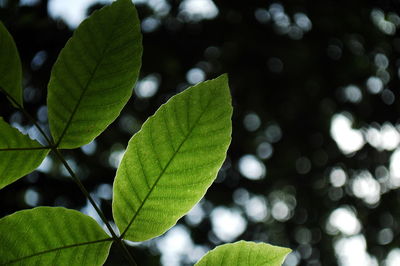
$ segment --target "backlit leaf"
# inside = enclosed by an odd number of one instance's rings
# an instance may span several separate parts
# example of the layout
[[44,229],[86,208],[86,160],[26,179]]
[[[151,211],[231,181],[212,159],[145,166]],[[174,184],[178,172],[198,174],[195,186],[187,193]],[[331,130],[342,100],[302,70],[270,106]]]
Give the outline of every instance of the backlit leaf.
[[22,75],[21,64],[18,52],[16,46],[12,37],[7,30],[4,25],[0,21],[0,88],[12,97],[19,105],[23,106],[22,91]]
[[125,239],[133,241],[142,241],[160,235],[170,228],[200,200],[214,180],[225,158],[231,138],[231,118],[232,112],[231,99],[226,74],[216,79],[198,84],[173,97],[142,125],[142,129],[131,139],[117,172],[114,184],[113,214],[117,225]]
[[48,153],[49,149],[42,146],[36,141],[29,138],[28,136],[24,135],[18,130],[12,127],[0,117],[0,189],[13,182],[36,169],[41,163]]
[[56,207],[40,207],[32,209],[20,211],[0,219],[0,265],[55,265],[59,266],[78,265],[102,265],[105,261],[108,255],[112,240],[93,219],[77,211]]
[[52,70],[48,91],[48,113],[51,132],[59,148],[76,148],[88,143],[100,134],[108,125],[114,121],[130,97],[140,69],[142,49],[141,42],[140,25],[135,7],[130,0],[120,0],[93,13],[89,18],[82,22],[61,52]]
[[240,242],[222,245],[207,253],[195,266],[223,266],[227,265],[232,266],[281,266],[285,258],[291,251],[290,249],[271,245],[270,244],[239,241]]

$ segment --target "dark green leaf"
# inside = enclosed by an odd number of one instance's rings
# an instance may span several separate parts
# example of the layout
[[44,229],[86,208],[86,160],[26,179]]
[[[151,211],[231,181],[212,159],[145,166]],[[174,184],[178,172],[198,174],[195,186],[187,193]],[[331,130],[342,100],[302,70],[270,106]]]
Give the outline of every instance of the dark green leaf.
[[108,255],[112,240],[93,219],[77,211],[56,207],[40,207],[29,210],[20,211],[0,219],[0,265],[55,265],[59,266],[64,265],[86,265],[90,266],[103,264]]
[[231,118],[232,112],[231,99],[226,74],[216,79],[201,83],[173,97],[143,124],[142,128],[130,141],[117,173],[114,186],[113,214],[117,225],[123,234],[124,238],[133,241],[143,241],[162,234],[171,227],[201,199],[214,180],[225,158],[231,138]]
[[76,148],[90,142],[102,132],[108,125],[114,121],[130,97],[140,69],[142,49],[141,42],[140,25],[135,8],[130,0],[120,0],[95,12],[79,26],[60,54],[53,68],[49,84],[48,103],[49,120],[51,132],[59,148]]
[[[10,96],[21,106],[23,105],[22,92],[22,75],[21,64],[18,52],[16,46],[12,37],[7,30],[4,25],[0,21],[0,89],[4,90]],[[15,104],[12,100],[13,105],[15,106]]]

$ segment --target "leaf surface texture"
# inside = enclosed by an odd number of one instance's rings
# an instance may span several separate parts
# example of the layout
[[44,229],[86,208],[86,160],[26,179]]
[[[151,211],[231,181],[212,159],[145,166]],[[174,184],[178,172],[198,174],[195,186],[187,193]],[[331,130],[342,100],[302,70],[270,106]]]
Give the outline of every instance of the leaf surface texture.
[[36,169],[41,163],[48,153],[49,149],[42,146],[36,141],[31,139],[26,135],[23,134],[18,130],[12,127],[0,117],[0,189],[13,182]]
[[22,91],[22,75],[21,64],[18,52],[14,41],[12,37],[5,27],[1,21],[0,23],[0,83],[0,87],[16,101],[19,105],[23,106]]
[[222,245],[207,253],[195,266],[223,266],[227,265],[232,266],[281,266],[285,258],[291,251],[290,249],[271,245],[264,243],[257,243],[244,241],[240,241],[235,243]]
[[231,100],[226,74],[216,79],[198,84],[173,97],[142,125],[142,129],[135,135],[131,139],[117,172],[114,184],[113,214],[117,225],[125,239],[133,241],[143,241],[160,235],[170,228],[200,200],[214,180],[225,158],[231,138],[231,119],[232,111]]
[[141,63],[142,46],[141,42],[140,25],[135,7],[130,0],[120,0],[95,12],[78,27],[71,38],[61,52],[52,70],[48,90],[48,108],[50,128],[55,142],[59,148],[77,148],[90,142],[102,132],[110,124],[116,119],[132,94],[133,87],[137,79]]
[[40,207],[32,209],[20,211],[0,219],[0,265],[77,265],[86,265],[90,266],[103,264],[107,258],[112,241],[109,237],[93,219],[77,211],[58,207]]

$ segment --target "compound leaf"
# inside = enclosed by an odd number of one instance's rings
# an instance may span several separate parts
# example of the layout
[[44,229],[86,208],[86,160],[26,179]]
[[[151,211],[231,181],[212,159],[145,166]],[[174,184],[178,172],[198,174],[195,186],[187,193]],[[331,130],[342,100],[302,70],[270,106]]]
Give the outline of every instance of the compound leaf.
[[202,198],[208,188],[214,180],[225,158],[231,138],[231,118],[232,112],[231,99],[226,74],[216,79],[198,84],[173,97],[142,125],[142,129],[131,139],[117,172],[114,184],[113,215],[116,223],[121,232],[123,238],[133,241],[143,241],[160,235],[170,228]]
[[[13,98],[14,101],[21,106],[23,105],[22,92],[22,75],[21,64],[18,52],[14,41],[12,37],[5,27],[1,21],[0,24],[0,85],[0,89]],[[9,99],[15,107],[16,105],[13,101]]]
[[53,68],[48,88],[48,113],[51,132],[58,147],[63,148],[76,148],[88,143],[100,134],[110,124],[114,121],[130,97],[140,69],[142,49],[141,42],[140,25],[135,7],[130,0],[120,0],[95,12],[78,27],[71,38],[61,52]]
[[77,211],[58,207],[39,207],[33,209],[20,211],[0,219],[0,265],[86,265],[90,266],[95,265],[102,265],[107,257],[112,240],[93,219]]
[[48,153],[49,149],[40,145],[37,141],[31,139],[27,136],[23,134],[18,130],[12,127],[0,117],[0,189],[24,176],[37,168],[41,163]]
[[195,266],[208,266],[206,265],[221,266],[227,265],[234,266],[281,266],[285,258],[291,251],[290,249],[271,245],[269,244],[240,241],[234,243],[222,245],[207,253]]

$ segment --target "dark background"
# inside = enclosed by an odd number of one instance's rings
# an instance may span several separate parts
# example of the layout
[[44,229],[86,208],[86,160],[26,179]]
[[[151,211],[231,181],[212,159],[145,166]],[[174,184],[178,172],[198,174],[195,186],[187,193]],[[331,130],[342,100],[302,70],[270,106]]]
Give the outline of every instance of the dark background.
[[[397,145],[400,112],[399,95],[400,39],[396,31],[400,25],[400,5],[398,1],[327,1],[296,0],[283,2],[271,1],[214,1],[219,14],[211,19],[203,19],[181,11],[182,1],[166,0],[169,9],[155,9],[157,1],[137,4],[139,15],[142,20],[144,52],[140,78],[155,81],[157,92],[152,97],[140,97],[134,94],[119,117],[96,141],[96,149],[91,154],[80,149],[64,152],[87,188],[101,204],[102,208],[111,221],[111,204],[109,190],[115,174],[113,165],[132,135],[151,114],[172,95],[191,85],[188,70],[194,69],[208,79],[228,72],[234,107],[233,122],[233,137],[226,162],[217,179],[200,205],[204,214],[196,224],[184,218],[179,221],[187,230],[194,244],[204,250],[224,242],[216,233],[210,214],[215,207],[225,207],[244,218],[246,222],[245,230],[232,240],[256,240],[289,247],[294,250],[285,265],[368,265],[345,261],[340,244],[353,239],[365,239],[365,247],[359,243],[352,247],[344,245],[347,253],[365,249],[365,254],[382,265],[390,251],[392,258],[400,244],[400,224],[399,191],[394,183],[397,166],[392,155]],[[39,0],[30,5],[20,6],[18,1],[4,1],[0,2],[0,18],[15,39],[23,65],[25,106],[46,128],[46,88],[52,66],[59,52],[72,33],[63,20],[50,18],[47,8],[48,1]],[[0,217],[39,205],[68,207],[88,211],[86,199],[51,154],[46,166],[0,191]],[[365,144],[351,152],[341,151],[330,132],[335,115],[349,118]],[[139,265],[160,265],[160,256],[157,240],[130,247]],[[350,232],[332,229],[330,214],[336,210],[353,214],[361,225],[358,231]],[[0,116],[34,136],[34,131],[28,121],[8,104],[4,96],[0,96]],[[246,172],[255,170],[250,164],[240,171],[239,160],[246,155],[257,167],[266,168],[265,177],[258,180],[246,179]],[[393,135],[383,135],[384,141],[394,142],[395,146],[383,148],[366,138],[373,128],[380,133],[384,127],[392,129]],[[123,265],[125,261],[119,250],[113,248],[106,265]],[[266,207],[260,211],[261,218],[252,217],[253,196]],[[366,189],[378,186],[378,199],[370,200],[360,194]],[[335,186],[334,169],[347,176],[345,184]],[[191,265],[190,253],[182,257],[175,256],[184,265]],[[351,220],[339,219],[340,226],[351,228]],[[356,185],[359,180],[365,180],[363,189]],[[349,137],[343,129],[342,140]],[[101,6],[96,4],[87,13]]]

